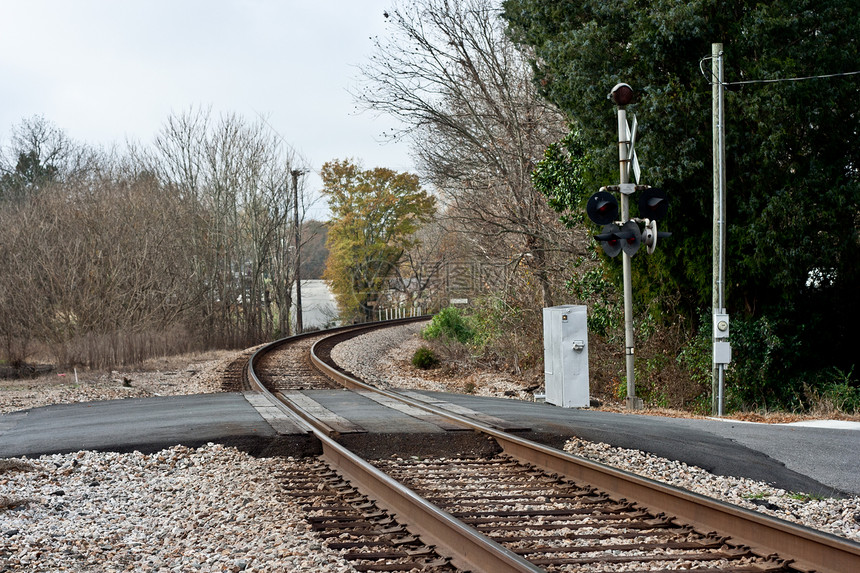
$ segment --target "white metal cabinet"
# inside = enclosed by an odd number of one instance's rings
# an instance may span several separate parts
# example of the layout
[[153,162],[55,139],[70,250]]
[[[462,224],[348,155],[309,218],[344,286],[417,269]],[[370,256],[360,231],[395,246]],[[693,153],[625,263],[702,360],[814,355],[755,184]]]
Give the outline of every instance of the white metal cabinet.
[[588,360],[587,307],[582,305],[568,305],[543,308],[546,402],[563,407],[586,407],[590,405]]

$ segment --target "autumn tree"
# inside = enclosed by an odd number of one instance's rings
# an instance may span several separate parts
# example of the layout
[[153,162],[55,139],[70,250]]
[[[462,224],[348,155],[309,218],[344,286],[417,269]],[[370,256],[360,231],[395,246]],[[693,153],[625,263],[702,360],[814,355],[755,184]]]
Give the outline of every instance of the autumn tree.
[[387,280],[407,249],[415,243],[414,233],[435,211],[435,199],[420,187],[418,177],[414,174],[400,173],[384,168],[365,170],[349,160],[335,160],[324,165],[320,173],[323,181],[322,192],[327,199],[332,215],[327,242],[329,251],[324,278],[329,281],[343,318],[371,319],[376,302],[387,288]]

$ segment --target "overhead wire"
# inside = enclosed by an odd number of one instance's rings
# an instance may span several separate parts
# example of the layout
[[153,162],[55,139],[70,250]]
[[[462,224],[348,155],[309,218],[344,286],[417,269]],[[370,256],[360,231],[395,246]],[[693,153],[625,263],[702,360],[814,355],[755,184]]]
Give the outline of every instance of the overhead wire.
[[[722,86],[730,86],[786,82],[812,80],[815,79],[822,79],[860,75],[860,71],[853,71],[849,72],[845,72],[807,76],[785,78],[763,79],[746,80],[731,82],[722,82]],[[702,74],[711,86],[715,83],[712,71],[710,77],[703,67],[705,61],[713,58],[713,56],[705,56],[699,60],[699,67]]]

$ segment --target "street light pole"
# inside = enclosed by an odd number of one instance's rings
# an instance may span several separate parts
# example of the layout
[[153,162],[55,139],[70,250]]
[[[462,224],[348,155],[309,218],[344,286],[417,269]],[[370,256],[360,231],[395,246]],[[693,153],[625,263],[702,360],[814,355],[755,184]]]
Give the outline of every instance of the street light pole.
[[303,332],[302,309],[301,286],[301,275],[300,271],[301,265],[300,235],[299,216],[298,185],[298,177],[304,173],[304,170],[295,169],[291,171],[293,190],[294,212],[295,245],[296,253],[295,282],[296,280],[296,317],[295,334],[300,334]]

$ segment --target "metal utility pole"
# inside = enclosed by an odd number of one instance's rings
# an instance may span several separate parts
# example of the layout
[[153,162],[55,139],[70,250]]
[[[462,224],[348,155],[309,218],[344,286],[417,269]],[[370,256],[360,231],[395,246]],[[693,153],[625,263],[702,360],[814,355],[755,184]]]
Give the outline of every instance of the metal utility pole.
[[725,253],[726,231],[726,199],[724,86],[723,45],[715,42],[712,46],[713,138],[713,170],[714,192],[713,231],[713,285],[712,296],[713,318],[713,345],[712,412],[718,416],[724,415],[724,374],[726,365],[731,361],[731,349],[727,340],[729,335],[729,318],[725,308]]
[[[621,221],[626,223],[629,219],[629,192],[625,188],[629,180],[629,175],[632,158],[630,153],[631,141],[631,134],[628,129],[626,110],[626,105],[632,101],[633,91],[628,84],[617,84],[610,94],[610,98],[617,106],[619,163],[621,198]],[[634,338],[632,293],[631,255],[624,251],[622,260],[625,325],[625,351],[627,392],[626,405],[628,409],[643,409],[643,403],[641,399],[636,397],[635,388],[634,353]]]
[[296,255],[295,279],[296,283],[296,315],[295,334],[299,334],[303,332],[302,312],[301,284],[301,276],[300,272],[301,262],[299,214],[298,187],[298,177],[304,173],[304,170],[295,169],[291,171],[293,190],[294,212],[295,243]]

